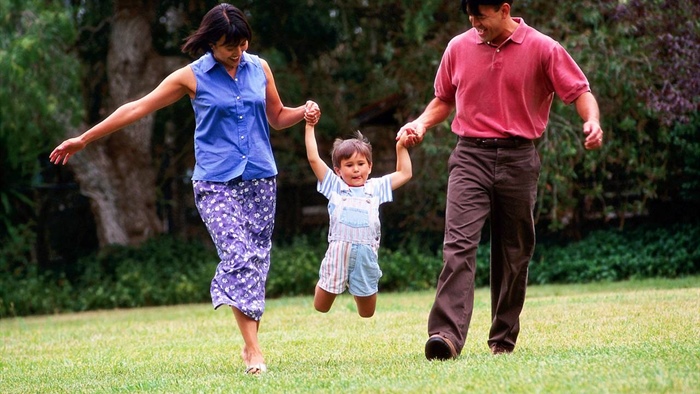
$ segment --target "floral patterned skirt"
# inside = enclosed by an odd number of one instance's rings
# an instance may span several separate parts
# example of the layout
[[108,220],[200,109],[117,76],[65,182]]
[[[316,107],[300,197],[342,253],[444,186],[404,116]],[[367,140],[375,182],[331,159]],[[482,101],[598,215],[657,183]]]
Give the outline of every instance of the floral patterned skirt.
[[247,316],[257,321],[261,319],[265,306],[265,286],[270,264],[270,253],[276,205],[276,177],[246,181],[236,179],[226,182],[193,181],[195,201],[199,213],[209,232],[216,247],[220,260],[210,290],[214,308],[224,305],[235,307]]

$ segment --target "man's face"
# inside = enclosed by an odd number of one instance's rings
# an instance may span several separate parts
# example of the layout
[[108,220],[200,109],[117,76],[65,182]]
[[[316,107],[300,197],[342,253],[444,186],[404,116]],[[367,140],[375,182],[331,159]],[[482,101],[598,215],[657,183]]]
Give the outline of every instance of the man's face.
[[480,16],[470,15],[469,18],[473,27],[477,29],[478,34],[482,42],[489,43],[499,44],[503,41],[499,37],[504,34],[506,21],[506,17],[505,6],[502,4],[496,11],[493,6],[485,5],[480,5],[479,10]]

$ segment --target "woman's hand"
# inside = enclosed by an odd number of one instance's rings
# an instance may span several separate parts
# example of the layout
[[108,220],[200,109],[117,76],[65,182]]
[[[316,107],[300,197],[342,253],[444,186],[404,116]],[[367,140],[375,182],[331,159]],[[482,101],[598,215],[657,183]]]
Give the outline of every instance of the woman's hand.
[[306,102],[304,116],[304,118],[307,124],[312,125],[312,126],[317,124],[320,118],[321,114],[320,108],[319,108],[318,104],[310,100]]
[[53,150],[49,156],[50,160],[53,164],[62,164],[64,165],[68,162],[69,158],[79,151],[85,148],[86,144],[82,141],[80,137],[76,137],[64,141]]

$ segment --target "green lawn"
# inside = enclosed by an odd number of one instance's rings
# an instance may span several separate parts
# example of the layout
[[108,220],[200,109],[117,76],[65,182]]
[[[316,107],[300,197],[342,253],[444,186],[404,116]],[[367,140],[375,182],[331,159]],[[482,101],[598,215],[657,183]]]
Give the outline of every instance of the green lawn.
[[462,356],[456,361],[428,362],[423,357],[427,315],[432,302],[433,292],[399,293],[380,293],[376,316],[366,320],[357,316],[351,297],[340,297],[329,314],[315,313],[310,296],[269,300],[260,335],[270,372],[260,377],[245,376],[239,354],[242,342],[229,309],[212,310],[210,304],[93,312],[0,320],[0,393],[83,393],[106,392],[215,393],[462,393],[700,393],[700,277],[680,279],[563,286],[530,286],[521,324],[521,335],[515,354],[493,357],[486,346],[489,316],[488,289],[478,289],[472,326]]

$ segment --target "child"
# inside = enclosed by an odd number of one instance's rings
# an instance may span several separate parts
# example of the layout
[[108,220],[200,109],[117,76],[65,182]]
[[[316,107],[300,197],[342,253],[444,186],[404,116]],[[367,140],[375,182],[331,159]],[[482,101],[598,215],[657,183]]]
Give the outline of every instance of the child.
[[314,304],[315,309],[324,313],[329,311],[337,295],[343,293],[346,288],[354,297],[360,317],[373,317],[375,310],[379,279],[382,274],[377,261],[380,236],[379,205],[393,200],[392,191],[408,182],[412,175],[412,167],[409,154],[405,145],[406,135],[396,143],[397,162],[396,171],[380,178],[368,179],[372,169],[372,147],[358,130],[353,138],[345,140],[337,139],[333,145],[332,156],[333,172],[319,156],[314,127],[318,120],[318,116],[306,115],[305,140],[308,161],[318,180],[317,190],[328,198],[330,222],[328,238],[329,246],[321,265],[318,284],[315,289]]

